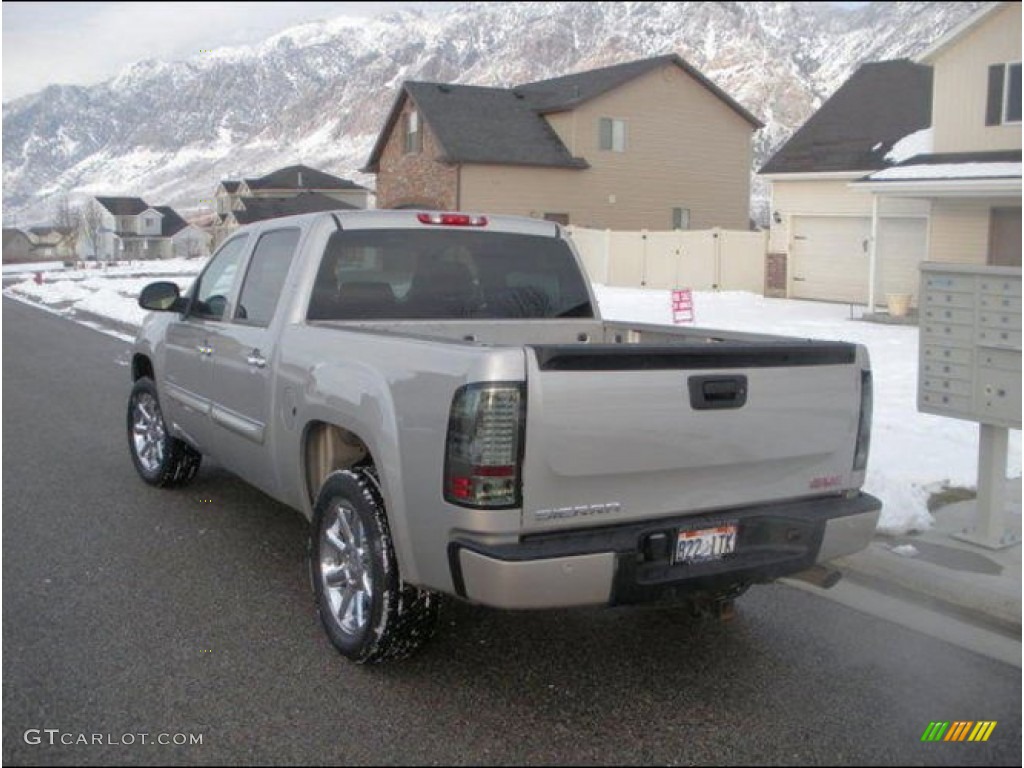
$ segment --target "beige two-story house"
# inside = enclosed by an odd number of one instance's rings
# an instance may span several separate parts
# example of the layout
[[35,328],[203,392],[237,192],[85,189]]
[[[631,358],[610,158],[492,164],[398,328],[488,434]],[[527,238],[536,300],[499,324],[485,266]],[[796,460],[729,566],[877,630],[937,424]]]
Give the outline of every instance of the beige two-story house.
[[261,177],[221,181],[215,192],[215,205],[216,221],[214,229],[215,247],[243,223],[295,213],[362,208],[372,207],[372,191],[350,180],[332,175],[305,165],[300,164],[279,169]]
[[627,229],[748,228],[751,137],[763,124],[711,81],[677,55],[666,55],[509,88],[497,88],[418,82],[404,82],[363,171],[376,174],[378,208],[429,208],[523,215],[588,227]]
[[872,63],[862,66],[763,166],[760,173],[771,182],[771,225],[769,241],[769,279],[779,295],[877,305],[889,294],[909,294],[916,304],[920,262],[927,260],[1020,265],[1021,195],[1021,12],[1019,3],[989,3],[915,59]]
[[930,206],[927,256],[933,261],[1021,266],[1021,217],[1022,83],[1021,77],[1022,9],[1018,2],[990,3],[920,55],[917,61],[933,68],[931,146],[895,165],[855,182],[855,186],[885,200],[924,199]]

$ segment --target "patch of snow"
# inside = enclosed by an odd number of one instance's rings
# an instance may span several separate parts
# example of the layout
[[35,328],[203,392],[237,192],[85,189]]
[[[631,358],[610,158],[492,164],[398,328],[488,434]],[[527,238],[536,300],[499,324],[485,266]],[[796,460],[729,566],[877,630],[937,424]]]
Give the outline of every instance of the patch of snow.
[[52,262],[33,262],[9,264],[2,265],[2,274],[16,274],[24,272],[45,271],[57,271],[63,269],[63,263],[59,261]]
[[872,181],[891,181],[941,179],[973,179],[1022,178],[1022,162],[1008,162],[986,163],[972,162],[928,165],[914,165],[889,168],[876,172],[868,178]]
[[[933,139],[934,133],[932,128],[928,127],[909,134],[897,141],[886,155],[885,159],[893,163],[899,163],[921,154],[930,154],[933,150]],[[878,143],[873,149],[874,152],[882,143]]]
[[906,557],[916,557],[919,553],[916,547],[910,544],[900,545],[891,547],[889,551],[899,556]]

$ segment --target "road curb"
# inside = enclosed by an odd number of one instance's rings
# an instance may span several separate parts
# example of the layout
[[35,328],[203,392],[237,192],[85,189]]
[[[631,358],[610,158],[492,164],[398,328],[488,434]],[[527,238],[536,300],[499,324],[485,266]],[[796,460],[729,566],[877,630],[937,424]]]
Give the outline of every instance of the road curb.
[[901,556],[892,552],[881,542],[875,541],[860,553],[836,559],[832,564],[846,577],[868,588],[919,603],[1018,638],[1022,633],[1020,583],[999,576],[955,571],[929,562]]

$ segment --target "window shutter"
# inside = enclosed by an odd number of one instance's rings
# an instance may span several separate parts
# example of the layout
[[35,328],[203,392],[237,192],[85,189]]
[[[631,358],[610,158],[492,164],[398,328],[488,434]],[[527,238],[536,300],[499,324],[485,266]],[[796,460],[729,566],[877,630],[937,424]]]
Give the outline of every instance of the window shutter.
[[607,118],[600,118],[599,123],[599,148],[602,150],[612,150],[612,120]]
[[985,125],[990,126],[1001,124],[1003,100],[1004,65],[999,64],[989,66],[988,77],[988,89]]

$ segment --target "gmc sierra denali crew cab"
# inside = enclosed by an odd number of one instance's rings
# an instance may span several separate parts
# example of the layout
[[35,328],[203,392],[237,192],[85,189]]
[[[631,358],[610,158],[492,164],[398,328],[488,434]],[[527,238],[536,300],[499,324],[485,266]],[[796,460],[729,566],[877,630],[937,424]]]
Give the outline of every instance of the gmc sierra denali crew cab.
[[576,252],[558,224],[526,218],[415,211],[352,211],[274,219],[240,229],[216,251],[183,297],[174,283],[152,283],[138,299],[149,314],[134,345],[126,429],[132,460],[143,481],[159,486],[179,485],[194,477],[204,453],[272,497],[302,512],[310,522],[309,563],[315,605],[328,636],[341,653],[360,663],[407,656],[431,636],[441,593],[506,610],[628,603],[667,597],[724,604],[751,585],[802,572],[868,544],[881,504],[861,491],[870,442],[871,380],[867,351],[860,345],[603,321]]

